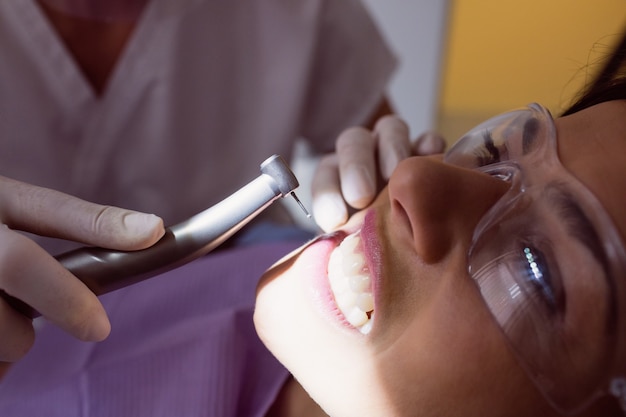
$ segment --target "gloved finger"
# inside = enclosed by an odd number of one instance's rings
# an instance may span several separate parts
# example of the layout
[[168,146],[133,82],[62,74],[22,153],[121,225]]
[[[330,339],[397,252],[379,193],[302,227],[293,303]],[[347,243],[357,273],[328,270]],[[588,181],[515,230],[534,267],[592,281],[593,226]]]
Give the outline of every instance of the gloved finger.
[[351,207],[362,208],[368,205],[375,197],[377,190],[377,167],[375,154],[376,150],[376,140],[369,130],[359,127],[354,127],[346,130],[337,138],[336,151],[338,157],[341,191],[344,199]]
[[35,338],[35,334],[31,320],[11,307],[0,297],[0,361],[5,362],[15,362],[24,356],[32,346]]
[[[107,337],[110,331],[110,325],[105,310],[96,296],[81,282],[44,250],[24,235],[2,226],[0,230],[0,288],[8,294],[28,304],[49,320],[80,340],[99,341]],[[1,321],[10,320],[14,323],[14,330],[18,339],[22,333],[18,330],[23,326],[12,317],[3,316]],[[7,339],[1,339],[0,344],[4,344]]]
[[413,146],[413,154],[420,156],[431,155],[441,153],[445,151],[446,147],[446,142],[443,136],[435,132],[429,131],[423,133],[414,141]]
[[348,208],[341,192],[339,173],[338,154],[331,154],[320,159],[318,166],[314,173],[311,184],[312,206],[313,217],[320,228],[326,232],[330,231],[346,222],[348,218]]
[[394,115],[387,115],[378,120],[374,128],[374,134],[378,143],[378,157],[380,168],[380,173],[384,181],[388,181],[392,173],[400,161],[409,157],[412,151],[409,134],[409,127],[403,120]]
[[135,250],[145,248],[155,243],[164,233],[163,221],[157,216],[119,208],[94,204],[60,192],[0,177],[0,215],[4,223],[12,228],[47,236],[73,240],[92,245],[122,250]]

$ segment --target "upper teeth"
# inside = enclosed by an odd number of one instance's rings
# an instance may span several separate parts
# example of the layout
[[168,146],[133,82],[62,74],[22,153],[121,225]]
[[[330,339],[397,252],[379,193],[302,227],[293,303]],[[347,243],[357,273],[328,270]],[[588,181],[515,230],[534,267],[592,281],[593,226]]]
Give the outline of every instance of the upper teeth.
[[364,255],[356,250],[361,240],[359,232],[346,237],[343,241],[332,253],[329,260],[328,271],[329,282],[337,305],[348,322],[362,333],[369,333],[372,326],[374,303],[372,292],[371,279]]

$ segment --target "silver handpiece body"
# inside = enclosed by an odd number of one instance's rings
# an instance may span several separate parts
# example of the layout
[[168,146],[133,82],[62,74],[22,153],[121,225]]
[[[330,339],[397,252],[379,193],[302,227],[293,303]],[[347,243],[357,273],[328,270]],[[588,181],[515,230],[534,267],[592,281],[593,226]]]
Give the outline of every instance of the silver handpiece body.
[[[97,296],[141,281],[175,268],[212,251],[239,230],[276,200],[289,194],[296,196],[293,192],[299,185],[297,179],[282,157],[274,155],[261,163],[261,175],[222,201],[202,212],[182,222],[167,228],[164,236],[155,244],[147,249],[135,251],[122,251],[93,247],[83,247],[58,256],[57,260],[90,288]],[[2,293],[13,307],[32,317],[40,314],[23,303]]]

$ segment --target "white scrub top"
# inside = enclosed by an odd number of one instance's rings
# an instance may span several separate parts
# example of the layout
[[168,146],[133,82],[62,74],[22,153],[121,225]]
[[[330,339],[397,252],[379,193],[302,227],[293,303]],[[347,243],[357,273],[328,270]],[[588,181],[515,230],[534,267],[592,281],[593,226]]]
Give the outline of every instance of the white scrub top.
[[332,151],[337,134],[345,127],[363,123],[380,101],[396,61],[359,0],[153,0],[147,5],[101,96],[96,95],[51,25],[33,0],[2,0],[0,6],[0,175],[60,190],[91,201],[154,213],[164,218],[166,224],[174,224],[214,204],[259,175],[259,164],[274,152],[290,159],[295,138],[306,137],[317,151]]

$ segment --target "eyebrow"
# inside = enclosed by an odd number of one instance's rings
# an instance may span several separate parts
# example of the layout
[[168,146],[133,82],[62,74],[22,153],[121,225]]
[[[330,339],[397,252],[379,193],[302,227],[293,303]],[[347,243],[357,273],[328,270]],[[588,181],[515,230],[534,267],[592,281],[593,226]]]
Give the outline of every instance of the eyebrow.
[[608,287],[611,300],[609,309],[610,311],[607,324],[610,331],[615,330],[617,314],[615,294],[616,294],[616,285],[610,273],[609,261],[602,242],[596,229],[575,198],[561,183],[552,183],[547,186],[549,200],[554,204],[560,217],[564,222],[566,226],[568,234],[587,247],[593,256],[601,265],[604,273],[604,277]]
[[567,227],[568,233],[586,246],[597,260],[608,272],[608,261],[598,234],[592,223],[573,196],[562,184],[557,183],[553,183],[548,186],[550,199],[554,204],[558,210],[558,214],[564,221]]

